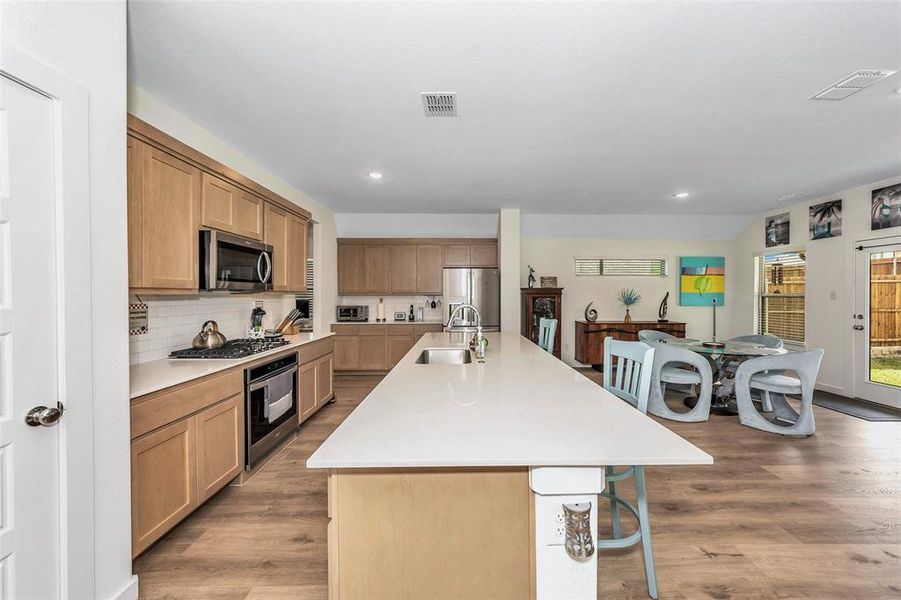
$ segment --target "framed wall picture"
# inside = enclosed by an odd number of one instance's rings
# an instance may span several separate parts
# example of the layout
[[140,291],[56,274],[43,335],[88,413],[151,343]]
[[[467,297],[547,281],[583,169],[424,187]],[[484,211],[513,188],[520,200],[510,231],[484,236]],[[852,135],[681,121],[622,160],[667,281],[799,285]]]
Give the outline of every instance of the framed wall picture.
[[790,243],[790,213],[786,212],[778,215],[769,216],[765,218],[765,247],[769,248],[775,246],[786,245]]
[[901,183],[899,183],[872,191],[871,220],[871,230],[878,230],[901,226]]
[[680,257],[680,306],[711,306],[715,301],[717,306],[723,306],[725,302],[725,257]]
[[540,276],[540,287],[545,288],[554,288],[558,287],[557,282],[557,276]]
[[823,239],[841,236],[842,226],[842,199],[824,202],[820,204],[814,205],[809,208],[809,232],[811,240]]

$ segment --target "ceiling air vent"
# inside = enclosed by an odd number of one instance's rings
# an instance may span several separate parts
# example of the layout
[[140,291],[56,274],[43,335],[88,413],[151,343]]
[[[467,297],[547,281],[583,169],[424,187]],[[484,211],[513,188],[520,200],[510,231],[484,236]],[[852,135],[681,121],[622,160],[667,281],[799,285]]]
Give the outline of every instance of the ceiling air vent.
[[423,92],[421,95],[425,117],[457,117],[457,100],[455,92],[437,93],[439,92],[427,93]]
[[809,98],[811,100],[843,100],[853,94],[893,75],[897,71],[887,70],[859,70],[814,95]]

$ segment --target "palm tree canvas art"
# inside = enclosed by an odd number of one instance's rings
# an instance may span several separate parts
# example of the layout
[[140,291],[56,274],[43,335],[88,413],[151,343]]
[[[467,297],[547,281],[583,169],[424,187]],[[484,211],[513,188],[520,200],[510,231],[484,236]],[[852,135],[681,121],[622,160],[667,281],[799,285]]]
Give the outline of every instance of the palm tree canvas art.
[[809,207],[809,231],[811,240],[837,237],[841,235],[842,221],[842,199],[825,202]]
[[872,191],[871,220],[871,230],[877,230],[901,226],[901,183]]

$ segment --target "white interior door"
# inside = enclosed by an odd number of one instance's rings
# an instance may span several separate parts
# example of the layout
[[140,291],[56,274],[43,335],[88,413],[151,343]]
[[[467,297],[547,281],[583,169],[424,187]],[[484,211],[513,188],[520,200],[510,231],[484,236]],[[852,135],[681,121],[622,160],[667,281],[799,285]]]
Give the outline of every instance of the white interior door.
[[859,244],[855,274],[856,298],[856,309],[853,319],[855,359],[855,396],[882,404],[901,408],[901,238]]
[[[59,426],[28,426],[25,415],[40,404],[55,410],[59,396],[57,290],[58,285],[54,198],[55,175],[54,158],[54,117],[52,100],[0,74],[0,598],[59,598],[61,565]],[[49,409],[38,416],[49,424],[56,415]]]

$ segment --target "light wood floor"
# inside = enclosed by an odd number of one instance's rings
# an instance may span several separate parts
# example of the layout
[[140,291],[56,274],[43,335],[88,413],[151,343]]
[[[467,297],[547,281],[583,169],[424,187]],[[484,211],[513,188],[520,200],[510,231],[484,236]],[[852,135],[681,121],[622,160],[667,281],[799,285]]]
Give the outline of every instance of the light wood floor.
[[[901,598],[901,423],[872,423],[816,407],[817,435],[807,439],[787,439],[740,426],[736,417],[712,416],[707,423],[683,424],[666,421],[667,426],[712,454],[717,464],[711,467],[672,467],[648,469],[651,520],[661,598],[759,599],[764,598]],[[244,487],[230,487],[218,494],[135,562],[142,598],[227,599],[323,599],[327,598],[326,479],[322,472],[306,469],[303,462],[378,382],[380,377],[336,377],[337,403],[327,406],[301,428],[300,437]],[[599,560],[599,593],[602,598],[647,598],[640,549],[604,552]]]

